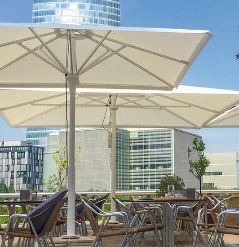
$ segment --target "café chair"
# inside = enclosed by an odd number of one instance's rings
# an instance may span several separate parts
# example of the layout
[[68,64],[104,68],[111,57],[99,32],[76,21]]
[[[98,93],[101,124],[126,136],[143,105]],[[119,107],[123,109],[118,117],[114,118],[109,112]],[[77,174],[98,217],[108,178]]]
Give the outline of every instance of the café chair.
[[[28,213],[26,214],[15,214],[11,215],[6,229],[3,235],[1,247],[5,247],[6,245],[5,241],[9,240],[10,246],[11,246],[15,237],[23,239],[23,244],[28,244],[32,240],[40,245],[49,246],[47,239],[49,238],[52,245],[55,246],[51,235],[51,232],[54,226],[64,202],[64,197],[68,190],[63,190],[56,193],[40,204]],[[25,224],[19,224],[22,220]]]
[[[87,228],[85,220],[84,208],[82,202],[75,204],[75,222],[76,234],[79,235],[86,236],[88,235],[87,230]],[[57,221],[54,228],[53,235],[54,236],[59,237],[65,234],[67,226],[67,214],[68,208],[67,204],[63,206],[61,210]]]
[[[216,226],[212,228],[209,228],[209,230],[212,234],[209,244],[210,247],[218,247],[225,246],[225,244],[223,240],[223,238],[225,234],[236,235],[238,236],[239,234],[239,210],[237,209],[228,209],[224,211],[223,211],[218,215],[217,222]],[[227,218],[229,216],[234,216],[235,220],[236,220],[234,225],[228,225]]]
[[[224,199],[224,201],[226,200],[226,204],[228,209],[239,209],[239,196],[233,195],[235,196],[231,196],[226,199]],[[237,220],[236,215],[232,214],[227,214],[225,222],[226,225],[237,225],[238,221]]]
[[[207,204],[207,208],[206,209],[203,207],[199,209],[197,216],[197,218],[193,235],[193,247],[196,247],[197,241],[199,238],[200,242],[204,243],[201,232],[205,232],[206,228],[212,232],[217,223],[218,216],[221,212],[226,210],[227,208],[226,204],[227,198],[223,200],[219,200],[213,196],[204,196],[204,199]],[[205,215],[207,218],[207,223],[206,220]]]
[[195,223],[196,219],[195,215],[198,208],[198,203],[195,203],[195,204],[187,206],[188,205],[183,205],[177,206],[176,204],[175,215],[175,230],[180,232],[183,227],[184,226],[189,235],[192,237],[194,228],[195,228]]
[[[94,234],[96,236],[94,241],[91,247],[99,247],[103,246],[102,241],[103,238],[107,237],[120,236],[118,235],[124,236],[120,246],[123,247],[127,245],[130,246],[134,246],[135,241],[137,240],[140,233],[151,231],[154,231],[156,239],[157,245],[159,247],[160,245],[160,240],[158,230],[164,229],[162,225],[157,225],[152,217],[152,223],[145,226],[141,222],[142,216],[148,213],[147,211],[134,212],[134,218],[129,217],[129,213],[123,212],[124,211],[118,212],[105,212],[99,208],[91,202],[84,199],[81,201],[83,201],[85,208],[85,212],[86,216],[89,221]],[[122,219],[123,226],[120,228],[109,228],[110,222],[112,216],[117,217]],[[94,215],[102,218],[102,222],[99,226],[97,223],[99,221],[96,221]]]
[[[130,206],[125,204],[125,203],[114,197],[111,198],[113,199],[115,203],[116,209],[118,212],[122,212],[121,211],[129,213],[130,209]],[[117,218],[117,221],[122,223],[121,218]]]

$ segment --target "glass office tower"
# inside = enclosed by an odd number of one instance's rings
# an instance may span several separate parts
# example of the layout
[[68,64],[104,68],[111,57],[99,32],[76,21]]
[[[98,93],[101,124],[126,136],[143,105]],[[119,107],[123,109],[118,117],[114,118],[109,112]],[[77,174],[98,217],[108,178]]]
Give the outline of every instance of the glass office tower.
[[173,148],[174,130],[172,129],[141,129],[137,130],[131,130],[130,133],[130,190],[155,190],[159,184],[162,177],[166,175],[173,175],[174,169],[174,146]]
[[[62,23],[69,24],[92,25],[99,25],[116,26],[120,26],[120,0],[34,0],[33,5],[33,23]],[[31,128],[27,128],[26,136],[26,140],[33,145],[40,146],[46,148],[46,138],[48,134],[59,130],[59,128],[40,128],[35,127]]]
[[33,23],[64,23],[68,24],[97,25],[120,26],[120,0],[34,0],[33,9]]

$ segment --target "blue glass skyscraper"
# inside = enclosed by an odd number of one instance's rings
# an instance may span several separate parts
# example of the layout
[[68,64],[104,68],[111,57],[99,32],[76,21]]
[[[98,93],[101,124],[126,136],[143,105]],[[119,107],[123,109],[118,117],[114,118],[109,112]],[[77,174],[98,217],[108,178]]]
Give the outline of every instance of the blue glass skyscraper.
[[[120,0],[34,0],[33,5],[33,23],[62,23],[69,24],[92,25],[99,25],[116,26],[120,26]],[[27,128],[26,135],[26,140],[34,145],[40,146],[45,148],[47,143],[46,142],[46,138],[48,134],[52,132],[59,131],[59,128],[43,128],[33,127],[31,128]]]
[[65,23],[70,24],[97,25],[120,26],[120,0],[34,0],[33,9],[33,23]]

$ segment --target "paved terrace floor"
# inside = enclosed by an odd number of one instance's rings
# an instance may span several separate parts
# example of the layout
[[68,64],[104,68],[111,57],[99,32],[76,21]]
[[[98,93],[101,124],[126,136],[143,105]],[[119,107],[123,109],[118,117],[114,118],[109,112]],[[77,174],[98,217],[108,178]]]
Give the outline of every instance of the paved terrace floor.
[[[87,236],[82,238],[69,241],[68,242],[65,238],[64,240],[60,238],[54,238],[54,240],[57,246],[91,246],[91,243],[94,238],[94,236]],[[180,231],[182,232],[175,232],[175,247],[187,247],[192,246],[192,241],[191,237],[189,237],[188,233],[184,231]],[[154,238],[154,234],[147,232],[149,233],[145,233],[145,238],[141,241],[140,245],[137,241],[135,247],[157,247],[156,242]],[[122,236],[118,236],[116,237],[111,237],[103,239],[103,247],[119,247],[122,240]],[[239,236],[229,235],[225,235],[224,238],[224,242],[225,240],[226,247],[239,247]],[[204,247],[206,246],[199,242],[197,242],[197,247]]]
[[[89,225],[87,226],[88,230],[88,236],[80,236],[80,238],[76,239],[64,239],[60,237],[55,237],[53,238],[56,245],[56,247],[65,246],[74,246],[89,247],[93,241],[95,237],[93,235],[92,237],[92,232]],[[192,247],[192,238],[187,234],[189,233],[185,231],[181,231],[179,232],[175,231],[174,234],[174,239],[175,247]],[[153,232],[148,232],[143,236],[145,236],[139,244],[137,240],[135,247],[157,247]],[[123,237],[121,236],[115,236],[117,237],[112,237],[104,238],[103,241],[103,247],[119,247]],[[231,235],[224,235],[224,237],[225,247],[239,247],[239,236]],[[205,245],[198,241],[197,243],[197,247],[205,247]],[[16,238],[12,247],[17,247],[17,238]]]

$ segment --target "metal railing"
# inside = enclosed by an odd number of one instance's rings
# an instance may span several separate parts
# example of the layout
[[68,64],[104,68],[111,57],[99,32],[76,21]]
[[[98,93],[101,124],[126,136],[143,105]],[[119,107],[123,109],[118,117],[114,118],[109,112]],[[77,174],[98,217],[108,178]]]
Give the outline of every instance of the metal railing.
[[[138,196],[151,195],[155,195],[157,191],[153,190],[143,190],[145,191],[136,190],[132,191],[128,190],[130,191],[116,191],[116,195],[127,196]],[[202,190],[202,194],[205,195],[209,193],[211,193],[217,195],[239,194],[239,189],[233,189],[231,190]],[[110,191],[77,191],[76,194],[79,195],[86,195],[90,196],[93,195],[103,195],[107,193],[110,193]],[[2,199],[9,198],[16,199],[20,198],[20,193],[18,192],[14,193],[0,193],[0,198],[4,198]],[[37,197],[40,198],[48,197],[54,194],[54,192],[37,192]],[[197,192],[199,192],[198,189]]]

